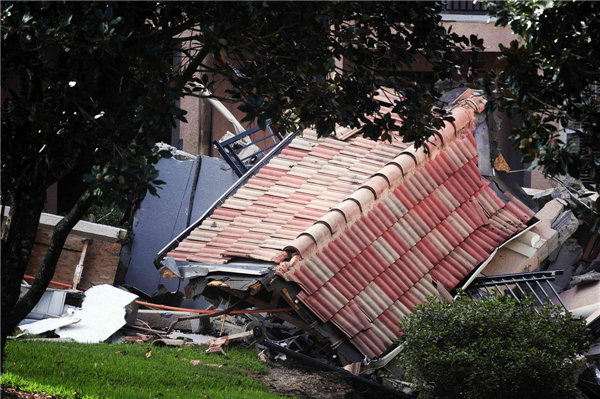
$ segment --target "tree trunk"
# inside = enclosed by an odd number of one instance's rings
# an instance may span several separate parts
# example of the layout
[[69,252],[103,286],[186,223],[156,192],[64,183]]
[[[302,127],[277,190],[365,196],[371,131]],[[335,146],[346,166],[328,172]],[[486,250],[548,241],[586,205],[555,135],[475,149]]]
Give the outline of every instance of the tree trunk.
[[9,214],[2,234],[1,247],[2,256],[1,263],[1,320],[2,354],[6,336],[12,332],[16,326],[7,323],[8,318],[6,317],[19,299],[21,282],[26,269],[33,246],[45,200],[45,190],[37,190],[32,186],[15,190]]
[[[1,338],[2,361],[4,357],[4,347],[7,337],[36,305],[47,288],[53,276],[64,244],[73,227],[86,213],[94,200],[93,196],[89,192],[85,192],[65,217],[55,226],[47,251],[35,280],[28,292],[19,300],[20,285],[25,272],[39,223],[39,219],[45,199],[45,194],[41,200],[41,206],[31,210],[34,199],[27,201],[15,201],[11,210],[11,216],[15,207],[17,213],[22,209],[28,209],[27,215],[29,219],[23,219],[29,223],[15,227],[15,232],[7,231],[2,240],[2,313],[1,317],[2,323]],[[23,237],[22,245],[14,245],[18,238],[12,238],[12,234],[19,234]],[[12,228],[8,224],[7,229]]]

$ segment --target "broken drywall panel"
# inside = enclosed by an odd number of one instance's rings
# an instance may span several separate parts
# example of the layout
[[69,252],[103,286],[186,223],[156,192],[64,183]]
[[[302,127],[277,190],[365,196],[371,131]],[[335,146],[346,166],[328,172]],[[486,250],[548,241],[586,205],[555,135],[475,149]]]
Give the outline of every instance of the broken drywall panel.
[[56,331],[61,338],[71,338],[77,342],[90,343],[98,343],[104,341],[126,324],[126,308],[139,297],[126,291],[105,284],[93,287],[87,291],[81,308],[77,308],[73,313],[72,317],[80,319],[78,323],[67,326]]
[[37,335],[46,332],[66,327],[72,325],[81,321],[82,320],[72,315],[65,315],[64,317],[56,318],[50,318],[42,320],[32,323],[24,325],[20,325],[19,328],[26,334]]
[[[191,209],[190,202],[198,158],[190,161],[181,161],[171,158],[162,158],[156,166],[159,171],[160,179],[166,182],[159,194],[160,198],[149,195],[145,197],[135,215],[133,225],[133,236],[129,259],[123,261],[129,265],[124,284],[135,287],[150,296],[157,291],[159,284],[163,284],[171,293],[184,288],[184,283],[179,288],[179,282],[174,279],[162,279],[153,263],[155,255],[177,235],[188,227],[187,222],[196,220],[226,191],[237,181],[237,176],[226,163],[221,159],[202,156],[198,179]],[[177,306],[188,308],[205,308],[210,305],[201,298],[195,301],[185,300]]]

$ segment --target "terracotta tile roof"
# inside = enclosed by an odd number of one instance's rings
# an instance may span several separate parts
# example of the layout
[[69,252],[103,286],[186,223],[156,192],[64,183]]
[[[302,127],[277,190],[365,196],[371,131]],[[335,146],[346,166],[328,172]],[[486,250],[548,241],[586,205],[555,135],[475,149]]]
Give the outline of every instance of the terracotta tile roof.
[[321,321],[334,323],[366,357],[373,358],[382,354],[399,336],[398,322],[429,295],[437,295],[436,283],[450,291],[496,248],[508,238],[525,227],[533,212],[509,194],[507,203],[497,195],[477,167],[477,146],[473,136],[475,113],[483,110],[486,101],[470,92],[458,101],[452,111],[455,122],[446,124],[424,147],[416,149],[395,139],[392,143],[370,141],[353,132],[343,131],[344,140],[333,138],[317,139],[315,132],[307,130],[265,166],[176,247],[167,254],[176,260],[216,264],[225,263],[236,257],[251,258],[279,264],[276,273],[287,281],[296,283],[303,289],[297,296]]
[[233,256],[269,261],[276,261],[275,257],[298,236],[345,198],[359,188],[370,176],[378,171],[404,151],[407,145],[397,139],[392,142],[373,142],[353,133],[353,137],[342,140],[335,138],[317,139],[316,131],[306,130],[301,137],[296,138],[222,205],[173,250],[165,256],[173,256],[175,260],[216,264],[227,263]]
[[409,148],[373,175],[359,188],[297,237],[285,250],[296,255],[288,262],[283,262],[276,270],[285,280],[298,283],[303,289],[297,297],[324,322],[331,321],[350,338],[351,342],[368,358],[380,356],[399,336],[398,322],[427,297],[438,293],[435,282],[451,290],[505,240],[525,227],[533,212],[513,197],[505,204],[482,177],[477,165],[477,145],[473,136],[475,111],[482,112],[484,104],[480,98],[469,98],[453,110],[454,125],[448,123],[428,145],[429,155],[422,149]]

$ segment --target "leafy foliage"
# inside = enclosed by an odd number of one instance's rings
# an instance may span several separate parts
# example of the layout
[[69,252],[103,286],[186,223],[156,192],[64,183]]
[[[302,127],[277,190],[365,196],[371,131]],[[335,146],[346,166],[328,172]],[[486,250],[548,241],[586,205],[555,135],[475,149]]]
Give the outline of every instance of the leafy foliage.
[[[464,59],[463,50],[473,47],[472,61],[482,43],[449,32],[440,25],[443,2],[1,2],[2,65],[2,204],[12,204],[2,243],[2,341],[37,302],[48,285],[69,231],[93,203],[126,207],[149,193],[156,194],[160,181],[154,164],[171,153],[156,148],[155,139],[172,128],[177,120],[185,121],[184,112],[175,105],[181,95],[205,97],[217,93],[225,80],[231,84],[222,100],[239,103],[239,109],[247,114],[245,121],[257,121],[262,128],[269,118],[281,132],[288,133],[300,127],[314,126],[321,135],[331,134],[337,125],[362,128],[365,137],[389,139],[394,131],[418,146],[449,118],[435,106],[441,95],[434,83],[460,72]],[[18,283],[24,274],[48,186],[81,166],[88,169],[82,179],[89,185],[55,230],[36,281],[25,296],[19,299]],[[410,72],[413,64],[425,60],[433,70],[425,74]],[[391,114],[397,114],[403,124],[398,124]]]
[[[227,92],[232,100],[241,102],[239,109],[246,113],[245,121],[257,120],[262,127],[269,118],[283,132],[295,131],[297,127],[314,126],[321,135],[333,134],[336,125],[355,127],[363,126],[363,135],[373,139],[390,139],[390,132],[398,132],[407,141],[415,141],[418,145],[442,125],[443,112],[431,110],[441,94],[434,85],[440,79],[450,78],[459,71],[465,60],[462,52],[473,44],[470,40],[447,31],[440,25],[442,2],[253,2],[241,3],[197,2],[186,10],[195,23],[185,39],[193,43],[184,51],[191,56],[200,49],[210,50],[215,61],[213,65],[203,60],[198,69],[204,74],[196,83],[210,87],[217,86],[225,79],[234,87]],[[412,64],[424,62],[431,64],[432,72],[424,74],[411,72]],[[386,100],[385,95],[400,96],[401,101]],[[400,126],[391,113],[397,114],[403,122]],[[375,98],[379,92],[383,100]]]
[[[481,43],[448,32],[440,25],[442,2],[245,2],[225,3],[219,2],[155,3],[2,2],[2,87],[5,94],[2,104],[2,176],[3,198],[10,198],[18,187],[36,185],[48,187],[84,161],[94,164],[84,178],[95,197],[105,203],[117,203],[124,206],[150,192],[155,195],[161,182],[153,165],[168,151],[157,152],[153,138],[172,127],[176,118],[185,121],[184,112],[174,105],[181,94],[206,97],[205,87],[216,89],[226,80],[233,85],[224,101],[238,102],[248,121],[257,120],[262,127],[269,118],[284,132],[295,131],[297,127],[314,126],[321,135],[332,134],[336,125],[362,127],[366,137],[389,139],[393,130],[418,145],[443,124],[444,111],[432,109],[441,96],[434,83],[458,73],[464,61],[462,51],[470,46],[480,50]],[[424,61],[432,65],[432,73],[411,74],[412,63]],[[396,102],[377,99],[375,95],[387,93],[402,98]],[[182,65],[173,65],[172,58],[178,50],[184,54]],[[391,113],[399,115],[403,122],[400,126]]]
[[[576,179],[586,174],[596,185],[586,187],[594,192],[600,189],[600,75],[599,69],[600,61],[600,4],[596,2],[564,1],[510,1],[496,2],[489,15],[497,17],[496,26],[509,27],[520,39],[512,42],[509,47],[501,47],[501,57],[496,69],[487,79],[495,89],[495,102],[489,104],[491,112],[497,108],[505,110],[510,117],[522,122],[522,126],[514,127],[511,138],[523,154],[523,162],[532,162],[531,168],[539,167],[544,174],[550,176],[570,175]],[[600,220],[598,216],[600,201],[596,200],[593,206],[593,231],[599,230]],[[560,135],[566,131],[574,132],[565,143]]]
[[84,178],[94,195],[105,202],[115,202],[126,205],[130,194],[143,199],[148,189],[155,194],[158,174],[153,166],[159,158],[152,138],[162,131],[171,128],[175,118],[181,118],[181,111],[173,106],[179,94],[168,86],[173,78],[173,67],[168,61],[173,49],[158,39],[146,39],[155,29],[145,22],[157,12],[151,3],[114,4],[66,2],[22,3],[7,3],[2,4],[2,88],[9,94],[2,104],[2,178],[3,196],[8,197],[21,186],[40,185],[47,187],[69,172],[83,160],[93,160],[93,167]]
[[538,315],[533,299],[519,302],[502,295],[496,300],[490,298],[477,301],[462,297],[450,303],[439,303],[430,298],[428,302],[418,305],[416,311],[401,322],[405,347],[401,355],[407,374],[420,391],[420,398],[516,398],[569,398],[576,391],[573,373],[577,366],[574,362],[575,358],[587,348],[587,329],[582,321],[574,321],[570,313],[562,313],[562,308],[551,306],[543,308]]

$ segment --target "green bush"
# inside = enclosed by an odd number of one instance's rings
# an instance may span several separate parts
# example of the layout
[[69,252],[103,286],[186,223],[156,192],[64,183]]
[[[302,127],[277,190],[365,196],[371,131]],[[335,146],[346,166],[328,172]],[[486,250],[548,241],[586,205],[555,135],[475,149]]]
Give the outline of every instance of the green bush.
[[497,299],[487,299],[476,301],[462,297],[451,303],[439,303],[432,299],[418,306],[414,313],[403,320],[400,325],[405,346],[400,358],[408,377],[420,394],[419,398],[478,398],[519,398],[573,398],[577,392],[573,373],[578,367],[576,357],[588,348],[588,339],[586,327],[582,320],[575,320],[570,313],[562,313],[562,308],[550,306],[540,310],[538,314],[533,300],[517,301],[502,296]]

